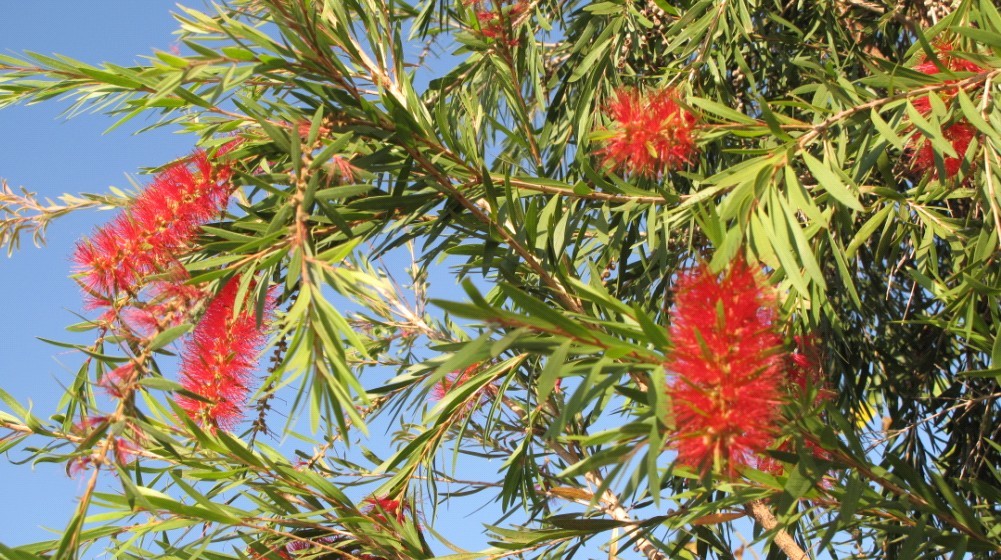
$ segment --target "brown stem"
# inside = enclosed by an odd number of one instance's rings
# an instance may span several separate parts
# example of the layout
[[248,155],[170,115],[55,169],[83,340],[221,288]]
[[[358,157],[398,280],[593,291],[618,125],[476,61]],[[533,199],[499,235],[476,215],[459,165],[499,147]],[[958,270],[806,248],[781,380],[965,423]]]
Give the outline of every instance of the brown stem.
[[990,70],[964,79],[940,83],[904,91],[885,97],[874,99],[868,102],[845,109],[814,125],[812,130],[801,136],[796,141],[796,147],[801,150],[811,143],[824,133],[827,129],[843,120],[856,114],[886,105],[896,100],[913,98],[928,93],[955,88],[964,89],[969,86],[992,79],[1001,73],[999,70]]
[[809,560],[810,556],[800,547],[789,533],[784,529],[779,527],[778,521],[767,505],[760,500],[754,500],[745,505],[745,509],[749,515],[755,519],[765,530],[770,531],[774,530],[773,541],[786,555],[791,560]]
[[[668,560],[667,556],[659,550],[655,544],[642,536],[642,527],[633,519],[614,493],[606,489],[600,497],[597,504],[604,513],[613,519],[627,524],[623,529],[624,536],[635,539],[633,544],[649,560]],[[556,454],[569,464],[580,462],[581,458],[576,452],[563,446],[555,441],[547,442]],[[596,488],[601,488],[605,482],[597,471],[591,471],[585,474],[585,480]]]

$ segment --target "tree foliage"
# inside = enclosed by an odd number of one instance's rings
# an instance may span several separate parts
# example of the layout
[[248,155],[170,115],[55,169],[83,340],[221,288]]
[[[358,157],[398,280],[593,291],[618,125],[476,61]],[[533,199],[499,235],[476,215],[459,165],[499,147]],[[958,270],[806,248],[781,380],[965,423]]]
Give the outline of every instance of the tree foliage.
[[[41,419],[3,391],[1,449],[64,464],[86,483],[60,539],[0,549],[0,556],[23,560],[75,558],[105,552],[117,558],[572,558],[604,550],[609,557],[734,558],[750,546],[773,557],[993,557],[1001,552],[1001,356],[998,243],[1001,238],[1001,14],[989,0],[955,2],[568,0],[232,0],[205,10],[178,7],[179,50],[154,53],[143,66],[92,65],[63,56],[0,56],[0,107],[62,99],[125,122],[143,115],[191,135],[196,155],[158,169],[150,185],[190,185],[184,196],[113,193],[40,202],[28,191],[0,190],[0,240],[13,252],[24,234],[41,243],[49,221],[72,210],[118,207],[109,229],[81,241],[77,272],[90,313],[70,329],[93,333],[94,344],[79,347],[80,366],[55,414]],[[443,522],[445,504],[493,504],[483,527]],[[229,201],[188,219],[199,184],[229,185]],[[681,311],[699,284],[721,282],[703,306]],[[268,336],[259,380],[248,375],[258,336]],[[456,277],[455,290],[428,287],[444,267]],[[94,277],[96,264],[133,267],[128,275]],[[736,375],[741,361],[744,397],[725,397]],[[697,375],[683,366],[705,358],[715,370]],[[751,435],[746,452],[735,450],[740,425]],[[481,532],[478,549],[451,544]],[[783,374],[809,362],[798,384]]]

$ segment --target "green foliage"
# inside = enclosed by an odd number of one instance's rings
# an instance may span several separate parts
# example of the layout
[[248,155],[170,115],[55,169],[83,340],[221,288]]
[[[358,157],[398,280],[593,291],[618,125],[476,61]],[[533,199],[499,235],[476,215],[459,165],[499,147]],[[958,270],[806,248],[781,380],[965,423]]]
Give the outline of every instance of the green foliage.
[[[738,558],[748,539],[780,555],[798,549],[829,557],[993,557],[1001,552],[1001,390],[1001,282],[998,256],[1001,237],[1001,16],[989,0],[963,2],[935,23],[909,3],[820,1],[543,1],[513,5],[439,0],[234,0],[210,13],[179,7],[182,54],[156,52],[140,67],[94,66],[62,56],[0,56],[0,108],[70,96],[70,114],[90,109],[113,116],[116,127],[142,114],[192,135],[200,147],[213,151],[235,137],[243,141],[223,158],[234,166],[237,204],[206,228],[184,263],[193,283],[214,290],[239,273],[261,317],[270,291],[279,301],[266,377],[249,406],[247,425],[233,433],[199,428],[177,407],[172,344],[192,328],[188,323],[138,338],[94,320],[70,328],[95,333],[94,345],[65,345],[80,351],[81,367],[54,416],[40,419],[1,390],[1,448],[85,470],[86,488],[60,539],[13,548],[0,545],[3,558],[60,560],[105,551],[118,558],[289,558],[288,543],[302,543],[296,558],[585,558],[600,546],[612,558],[636,548],[646,558]],[[749,468],[735,481],[673,465],[665,374],[672,286],[679,273],[703,262],[717,271],[737,257],[764,267],[779,303],[786,337],[813,334],[823,354],[823,385],[836,399],[790,403],[774,473]],[[676,87],[699,120],[701,152],[695,164],[657,179],[610,174],[593,154],[609,124],[603,110],[617,87]],[[76,209],[123,204],[124,194],[72,196],[46,205],[4,187],[0,194],[0,241],[14,251],[22,232],[41,237],[49,220]],[[448,526],[436,509],[445,503],[493,504],[478,550],[451,544],[471,528]],[[936,59],[943,43],[984,72],[918,73],[916,62]],[[122,398],[109,398],[97,386],[124,363],[141,372]],[[919,135],[933,147],[936,171],[916,174],[908,163]],[[965,153],[958,153],[945,130],[962,120],[978,134]],[[428,281],[446,267],[462,287],[430,297]],[[414,253],[406,286],[380,268]],[[477,11],[497,9],[506,30],[492,38]],[[402,500],[404,515],[372,509],[365,496]],[[94,491],[98,476],[119,481],[115,494]],[[123,439],[140,444],[126,459],[114,451]],[[957,176],[943,177],[947,157],[961,160]],[[272,447],[272,432],[293,443]],[[914,105],[928,95],[928,112]]]

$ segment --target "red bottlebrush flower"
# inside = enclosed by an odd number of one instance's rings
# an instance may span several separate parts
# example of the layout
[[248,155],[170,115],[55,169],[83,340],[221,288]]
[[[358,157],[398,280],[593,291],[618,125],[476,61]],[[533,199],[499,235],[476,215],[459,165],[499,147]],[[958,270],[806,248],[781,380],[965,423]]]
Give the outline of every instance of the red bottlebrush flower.
[[[986,69],[973,62],[952,55],[952,46],[948,44],[936,45],[936,57],[939,64],[943,67],[954,72],[966,72],[977,73],[984,72]],[[914,66],[914,70],[927,74],[932,75],[939,73],[939,68],[932,59],[925,58],[922,62]]]
[[384,524],[388,521],[383,513],[394,514],[398,522],[403,523],[406,517],[407,505],[399,500],[393,499],[386,496],[380,497],[370,497],[363,501],[369,506],[364,510],[371,518]]
[[475,375],[481,364],[477,363],[469,366],[463,370],[449,373],[432,388],[432,398],[435,400],[441,400],[454,388],[462,385]]
[[130,384],[134,383],[134,379],[135,366],[131,362],[104,374],[98,383],[112,398],[123,398],[128,394]]
[[792,353],[787,355],[788,386],[795,396],[805,395],[815,390],[814,405],[819,405],[823,402],[831,399],[834,395],[830,390],[824,387],[824,377],[821,353],[814,335],[794,337],[795,347]]
[[[947,126],[942,129],[943,136],[952,146],[958,157],[954,157],[943,155],[943,165],[946,175],[940,179],[954,177],[960,172],[963,160],[971,142],[977,134],[975,127],[967,122],[962,121]],[[936,170],[935,154],[931,143],[922,138],[920,132],[915,132],[909,142],[910,157],[909,164],[912,171],[919,175],[923,175],[932,171]],[[918,103],[913,104],[918,108]]]
[[464,4],[476,7],[475,15],[477,19],[479,35],[485,38],[498,40],[512,47],[517,45],[519,41],[513,28],[517,20],[528,11],[528,4],[523,0],[518,0],[509,7],[502,6],[503,0],[493,6],[484,6],[485,2],[474,0]]
[[343,183],[355,182],[355,173],[356,169],[350,162],[350,160],[338,155],[336,155],[331,158],[330,165],[330,171]]
[[613,170],[653,178],[692,163],[697,147],[693,135],[696,125],[695,117],[678,103],[679,93],[672,89],[643,93],[633,88],[624,88],[616,91],[613,98],[607,105],[607,114],[614,120],[608,129],[604,147],[597,152],[603,159],[603,165]]
[[[186,344],[182,359],[180,379],[183,388],[205,400],[182,396],[177,401],[180,407],[201,426],[211,429],[232,427],[240,420],[244,404],[249,393],[248,380],[257,364],[256,355],[265,341],[264,329],[257,323],[254,301],[248,297],[241,305],[239,315],[233,316],[239,284],[239,276],[230,280],[210,303]],[[265,321],[270,315],[273,303],[269,298],[265,314]]]
[[669,384],[675,427],[670,445],[677,450],[679,463],[705,472],[718,465],[727,476],[735,475],[739,467],[751,464],[753,457],[770,446],[773,440],[781,397],[781,389],[785,381],[782,341],[775,328],[776,313],[772,299],[761,287],[755,275],[745,262],[734,263],[722,277],[705,269],[684,276],[678,281],[670,331],[673,345],[665,367],[675,375]]
[[505,30],[498,14],[491,11],[482,10],[476,12],[476,17],[480,27],[480,34],[485,37],[490,38],[496,38],[502,36]]
[[[127,437],[119,436],[108,436],[112,438],[110,451],[118,464],[124,466],[133,461],[143,447],[136,442],[145,442],[145,435],[133,423],[127,423],[125,433]],[[107,431],[108,423],[108,416],[90,416],[72,425],[71,432],[88,439],[95,435],[94,430],[100,428],[102,432]],[[72,459],[68,464],[67,469],[69,475],[73,476],[93,466],[100,467],[104,462],[104,458],[99,455],[82,455]]]
[[121,214],[110,223],[96,231],[89,239],[85,239],[78,243],[74,256],[74,261],[82,273],[85,289],[93,294],[91,299],[95,302],[101,299],[113,299],[119,292],[132,290],[141,278],[153,272],[151,257],[153,253],[146,251],[141,235],[136,234],[137,229],[127,214]]
[[[451,372],[433,387],[431,395],[433,400],[439,401],[445,398],[452,390],[465,384],[478,373],[483,364],[475,363],[461,371]],[[478,408],[485,398],[491,398],[497,395],[498,389],[495,384],[487,384],[468,397],[461,407],[461,414],[468,414]]]
[[70,431],[74,434],[89,437],[91,430],[108,422],[108,417],[103,415],[97,415],[84,418],[79,421],[74,423]]
[[67,474],[71,477],[75,477],[79,474],[84,472],[90,468],[94,463],[94,458],[89,455],[83,456],[75,457],[68,462],[67,467]]
[[[228,180],[231,173],[227,165],[213,166],[204,152],[198,152],[188,158],[172,165],[158,175],[127,209],[108,224],[98,229],[91,237],[78,243],[74,257],[86,290],[99,299],[125,292],[134,294],[145,277],[163,270],[183,252],[198,233],[200,226],[225,209],[229,196]],[[231,142],[217,151],[217,156],[231,150],[235,144]]]
[[118,464],[124,466],[132,462],[141,450],[141,447],[131,440],[121,437],[117,437],[114,442],[113,453]]
[[[943,155],[943,165],[946,175],[939,179],[944,180],[949,177],[955,177],[960,171],[965,154],[977,132],[974,126],[964,119],[959,120],[942,128],[942,134],[956,152],[957,157]],[[917,131],[911,135],[906,148],[909,158],[908,164],[911,170],[919,176],[936,170],[935,153],[931,144]],[[954,72],[970,72],[977,73],[986,71],[986,69],[972,62],[953,56],[949,45],[939,45],[937,55],[938,63],[943,67]],[[930,75],[940,74],[939,68],[932,59],[927,59],[915,66],[914,70]],[[927,95],[913,101],[914,108],[923,115],[928,115],[931,111],[931,102]],[[943,91],[947,99],[955,95],[956,88],[948,88]],[[955,80],[945,80],[946,85],[955,82]]]
[[191,309],[195,308],[199,302],[206,297],[205,291],[200,287],[184,283],[189,277],[185,269],[179,269],[174,279],[153,282],[146,286],[143,294],[148,294],[148,300],[143,304],[137,303],[123,312],[125,321],[133,331],[148,336],[183,323]]

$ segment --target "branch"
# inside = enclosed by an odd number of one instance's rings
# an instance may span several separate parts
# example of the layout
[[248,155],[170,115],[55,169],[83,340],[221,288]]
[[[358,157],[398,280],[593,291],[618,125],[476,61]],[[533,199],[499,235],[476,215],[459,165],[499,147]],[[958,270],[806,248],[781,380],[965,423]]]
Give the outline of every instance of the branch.
[[978,83],[984,82],[988,83],[1001,73],[1001,70],[996,69],[977,74],[961,80],[949,81],[903,91],[899,93],[871,100],[862,104],[847,108],[814,125],[810,131],[796,139],[795,146],[801,151],[823,134],[829,128],[843,120],[862,112],[881,107],[895,101],[919,97],[926,94],[956,88],[964,90]]
[[8,257],[18,248],[21,234],[31,234],[35,246],[41,246],[45,241],[45,232],[51,221],[76,210],[87,208],[122,204],[123,199],[115,199],[110,196],[87,194],[80,196],[65,194],[59,197],[60,204],[47,199],[43,202],[38,200],[34,194],[22,189],[20,195],[11,189],[5,181],[0,180],[0,247],[6,246]]
[[[599,499],[597,504],[600,510],[613,519],[628,524],[623,530],[625,536],[635,539],[635,546],[649,560],[668,560],[667,556],[650,540],[642,536],[642,528],[635,519],[631,517],[615,494],[606,489]],[[566,448],[556,442],[548,442],[555,453],[569,464],[578,463],[581,459],[577,453]],[[597,471],[590,471],[585,474],[585,480],[596,488],[601,488],[604,484],[604,480]]]
[[784,529],[780,527],[777,519],[765,503],[760,500],[754,500],[745,505],[746,512],[752,517],[767,531],[775,531],[773,538],[773,542],[783,551],[790,560],[809,560],[810,556],[800,547],[789,533]]

